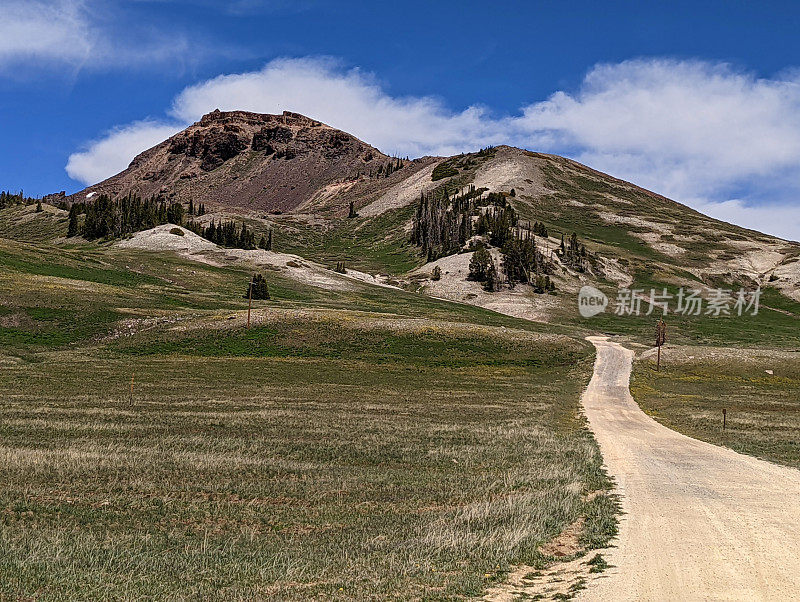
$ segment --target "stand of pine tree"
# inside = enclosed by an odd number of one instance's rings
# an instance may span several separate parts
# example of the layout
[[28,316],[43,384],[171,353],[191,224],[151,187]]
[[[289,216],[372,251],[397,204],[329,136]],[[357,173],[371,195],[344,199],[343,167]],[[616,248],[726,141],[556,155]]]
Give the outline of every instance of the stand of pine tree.
[[0,209],[11,206],[23,204],[28,205],[42,201],[29,197],[25,197],[23,192],[16,193],[12,193],[9,191],[2,191],[0,194]]
[[590,263],[591,255],[586,249],[585,245],[579,243],[576,233],[574,231],[565,245],[565,240],[563,234],[560,246],[557,252],[562,262],[577,271],[582,272],[586,271]]
[[450,197],[446,187],[428,194],[422,194],[413,222],[412,243],[423,248],[421,252],[431,260],[458,252],[473,235],[473,216],[480,214],[480,208],[490,202],[481,196],[488,189],[471,187],[467,192]]
[[[184,220],[184,206],[179,203],[168,204],[165,200],[154,197],[143,199],[137,195],[130,194],[119,199],[113,199],[103,194],[93,200],[74,204],[70,207],[68,231],[68,236],[82,235],[89,240],[101,238],[115,238],[168,223],[182,225]],[[79,226],[78,217],[81,213],[86,215],[83,224]]]
[[[213,220],[207,227],[194,221],[187,222],[186,228],[204,238],[221,246],[231,248],[239,248],[249,250],[256,249],[256,245],[255,232],[247,228],[246,224],[242,224],[239,228],[234,220],[217,223]],[[263,249],[267,246],[271,247],[271,230],[269,241],[264,241]]]
[[512,287],[518,283],[533,284],[537,275],[552,271],[552,267],[542,253],[538,250],[534,239],[528,231],[528,236],[523,238],[512,235],[500,252],[504,255],[502,264],[507,283]]
[[[422,252],[430,260],[459,252],[474,235],[484,236],[492,246],[500,248],[503,256],[502,267],[504,278],[500,278],[500,271],[486,248],[481,243],[471,259],[469,279],[483,283],[486,290],[494,291],[499,289],[503,280],[512,287],[519,283],[530,284],[535,290],[552,291],[554,287],[548,276],[553,270],[552,263],[538,250],[534,235],[547,236],[546,225],[537,221],[532,228],[529,221],[526,226],[521,225],[514,209],[508,202],[506,195],[499,193],[490,193],[484,196],[485,188],[476,189],[472,185],[467,192],[450,197],[445,187],[439,192],[421,196],[413,222],[412,242],[422,248]],[[538,276],[547,276],[547,283]]]
[[196,206],[191,198],[188,205],[188,216],[201,216],[206,213],[205,206],[202,202]]

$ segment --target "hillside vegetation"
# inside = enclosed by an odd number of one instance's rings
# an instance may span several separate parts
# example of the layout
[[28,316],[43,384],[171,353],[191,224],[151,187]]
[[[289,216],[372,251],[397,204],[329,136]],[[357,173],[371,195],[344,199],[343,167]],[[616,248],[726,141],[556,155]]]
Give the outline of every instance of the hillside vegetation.
[[334,599],[449,598],[479,594],[518,564],[543,566],[554,559],[539,548],[583,516],[577,551],[603,545],[614,532],[615,503],[595,444],[578,409],[579,394],[591,371],[591,347],[559,329],[337,275],[347,287],[310,285],[280,270],[266,271],[272,300],[254,302],[252,327],[246,330],[246,284],[253,271],[241,261],[214,266],[167,251],[145,251],[108,243],[56,238],[34,243],[0,239],[0,360],[3,376],[0,410],[3,442],[0,547],[0,596],[42,599],[176,597],[215,599]]

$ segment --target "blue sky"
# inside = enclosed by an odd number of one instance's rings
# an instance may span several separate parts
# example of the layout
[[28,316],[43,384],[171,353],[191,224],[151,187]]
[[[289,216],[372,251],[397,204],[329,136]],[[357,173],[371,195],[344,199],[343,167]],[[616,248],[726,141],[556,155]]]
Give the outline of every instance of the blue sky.
[[0,187],[38,195],[60,190],[74,191],[124,168],[134,155],[216,107],[264,111],[297,110],[347,130],[387,152],[413,155],[451,153],[503,142],[572,157],[686,203],[722,219],[800,240],[800,6],[787,2],[413,2],[380,2],[145,0],[123,2],[0,0],[0,120],[4,143],[0,148]]

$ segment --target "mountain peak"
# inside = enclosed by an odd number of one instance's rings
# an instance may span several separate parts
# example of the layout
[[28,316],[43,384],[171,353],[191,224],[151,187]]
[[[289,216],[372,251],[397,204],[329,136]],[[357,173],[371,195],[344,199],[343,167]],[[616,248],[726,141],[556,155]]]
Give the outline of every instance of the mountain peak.
[[132,193],[147,197],[155,195],[182,202],[193,201],[259,210],[286,211],[296,208],[330,185],[357,180],[363,175],[384,170],[393,161],[375,148],[353,136],[302,114],[286,111],[280,114],[264,114],[245,111],[223,111],[216,109],[182,131],[138,155],[124,171],[69,197],[68,201],[84,201],[89,195],[105,193],[113,197]]
[[213,124],[243,123],[256,125],[261,124],[277,123],[285,125],[312,127],[322,127],[334,129],[316,120],[301,114],[289,111],[284,111],[280,114],[275,114],[259,113],[241,110],[227,111],[222,111],[218,108],[206,114],[194,125],[203,126],[209,126]]

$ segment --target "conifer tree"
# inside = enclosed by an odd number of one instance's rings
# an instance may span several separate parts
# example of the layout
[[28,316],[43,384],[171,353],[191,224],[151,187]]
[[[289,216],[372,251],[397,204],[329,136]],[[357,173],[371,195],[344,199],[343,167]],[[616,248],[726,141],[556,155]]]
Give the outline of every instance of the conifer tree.
[[489,292],[496,292],[500,290],[501,286],[500,276],[496,265],[494,261],[490,259],[490,263],[487,272],[487,276],[484,282],[484,289]]
[[79,232],[78,215],[78,204],[73,204],[70,209],[69,214],[69,220],[67,233],[67,237],[72,237],[77,236]]
[[[207,228],[195,221],[191,221],[185,226],[191,231],[208,240],[218,245],[231,248],[239,248],[250,250],[257,248],[255,233],[244,224],[239,228],[234,220],[217,224],[213,219]],[[269,237],[265,242],[265,247],[271,247],[271,242]]]
[[479,282],[484,282],[487,278],[492,260],[490,253],[482,245],[473,254],[469,266],[469,279]]
[[252,300],[269,300],[271,297],[268,288],[267,281],[260,272],[253,275],[253,276],[247,290],[244,295],[245,299],[249,297],[252,289]]
[[532,275],[540,272],[542,261],[536,247],[534,240],[530,238],[524,239],[512,237],[502,249],[503,257],[503,267],[508,283],[512,288],[517,282],[533,284]]
[[166,219],[167,223],[172,223],[179,226],[183,224],[184,220],[184,206],[180,203],[172,203],[167,210]]

